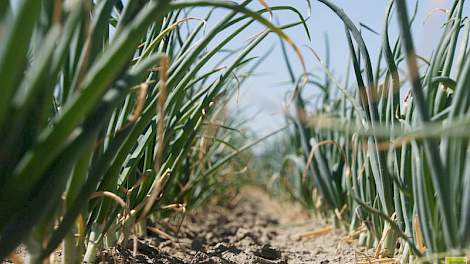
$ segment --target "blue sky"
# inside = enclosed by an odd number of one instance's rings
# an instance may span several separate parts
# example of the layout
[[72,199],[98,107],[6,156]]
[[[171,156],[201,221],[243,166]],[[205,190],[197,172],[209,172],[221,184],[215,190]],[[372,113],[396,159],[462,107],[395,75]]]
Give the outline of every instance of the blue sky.
[[[258,70],[258,74],[245,84],[238,102],[233,103],[232,111],[241,110],[248,116],[260,112],[255,119],[249,123],[249,127],[261,134],[267,133],[283,125],[283,103],[287,93],[293,88],[286,84],[288,77],[277,38],[273,36],[264,42],[256,52],[259,56],[273,44],[277,44],[276,48],[269,58],[264,62]],[[312,1],[312,16],[308,23],[311,32],[312,40],[308,41],[302,28],[286,30],[288,34],[300,46],[308,45],[314,48],[324,60],[325,56],[324,34],[327,34],[330,41],[331,61],[331,67],[338,79],[344,79],[347,61],[349,54],[345,37],[343,25],[337,16],[327,8],[316,1]],[[429,56],[440,34],[440,30],[446,15],[442,12],[431,11],[437,8],[449,8],[451,0],[422,0],[419,4],[418,16],[413,28],[414,36],[418,53],[425,56]],[[388,1],[384,0],[333,0],[337,5],[343,8],[356,24],[363,23],[380,33],[383,31],[384,16]],[[363,36],[371,54],[374,64],[381,44],[381,37],[364,30]],[[308,71],[320,76],[324,75],[319,65],[308,50],[303,48],[303,53],[306,59]],[[390,24],[390,34],[392,39],[396,39],[398,23],[394,17]],[[295,19],[295,15],[284,12],[277,15],[281,22],[291,21]],[[302,12],[307,10],[304,0],[290,0],[291,5],[298,7]],[[285,5],[286,0],[267,0],[268,5]],[[299,64],[292,53],[291,59],[297,66],[297,74],[301,73]],[[415,6],[415,0],[408,0],[410,10]],[[261,30],[262,26],[245,35],[246,39],[254,32]],[[316,89],[312,87],[307,89]]]

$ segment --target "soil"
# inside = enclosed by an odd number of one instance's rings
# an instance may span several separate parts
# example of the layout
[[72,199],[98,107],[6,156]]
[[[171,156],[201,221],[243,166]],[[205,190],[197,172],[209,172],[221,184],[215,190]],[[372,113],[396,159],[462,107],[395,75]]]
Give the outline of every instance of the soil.
[[[278,264],[287,263],[316,263],[320,264],[341,263],[357,263],[364,255],[348,240],[345,232],[331,229],[328,223],[311,217],[297,205],[272,199],[269,195],[257,188],[246,188],[234,199],[227,204],[213,204],[187,215],[179,229],[174,220],[156,224],[155,229],[149,230],[147,237],[137,240],[137,254],[133,254],[135,242],[131,240],[128,244],[101,252],[96,263],[200,263],[204,264],[221,263],[225,264],[240,263]],[[319,234],[314,238],[301,238],[306,234],[313,231]]]

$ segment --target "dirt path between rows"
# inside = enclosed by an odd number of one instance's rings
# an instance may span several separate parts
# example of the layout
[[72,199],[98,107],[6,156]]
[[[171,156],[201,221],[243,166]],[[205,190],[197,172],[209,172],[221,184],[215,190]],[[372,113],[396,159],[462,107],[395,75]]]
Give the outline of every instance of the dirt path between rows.
[[128,247],[119,247],[103,252],[99,258],[97,263],[230,263],[290,263],[316,263],[320,264],[339,263],[356,263],[362,254],[345,241],[346,234],[341,231],[327,231],[324,235],[314,238],[299,238],[300,235],[313,231],[328,229],[328,223],[310,218],[299,206],[286,202],[280,202],[271,198],[264,192],[255,188],[245,188],[241,194],[228,205],[221,206],[214,205],[186,216],[184,222],[179,230],[171,224],[160,223],[147,238],[138,241],[138,254],[134,257],[132,253],[133,243],[129,242]]

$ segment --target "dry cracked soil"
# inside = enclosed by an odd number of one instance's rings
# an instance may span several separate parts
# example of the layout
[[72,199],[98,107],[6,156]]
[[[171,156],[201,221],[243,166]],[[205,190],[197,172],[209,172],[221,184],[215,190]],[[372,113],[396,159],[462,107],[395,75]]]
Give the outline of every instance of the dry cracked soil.
[[[317,230],[321,230],[328,226],[327,222],[310,217],[304,210],[297,205],[289,202],[280,202],[272,198],[262,190],[253,187],[244,189],[228,203],[212,203],[204,208],[192,212],[186,216],[179,228],[175,225],[176,220],[157,223],[146,238],[137,239],[137,243],[131,240],[128,244],[106,250],[100,253],[96,263],[200,263],[204,264],[221,263],[225,264],[250,263],[268,264],[295,263],[310,263],[319,264],[342,263],[356,263],[364,254],[346,239],[347,235],[344,231],[334,230],[328,231],[314,238],[302,238],[302,235]],[[135,248],[138,254],[133,254]]]

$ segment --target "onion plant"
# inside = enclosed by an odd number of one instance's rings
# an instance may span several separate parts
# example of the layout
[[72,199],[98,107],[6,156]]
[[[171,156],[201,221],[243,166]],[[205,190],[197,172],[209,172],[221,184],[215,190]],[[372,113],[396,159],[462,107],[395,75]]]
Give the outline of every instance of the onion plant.
[[[437,262],[436,253],[462,254],[469,245],[469,192],[470,170],[468,136],[464,131],[469,127],[469,107],[470,65],[468,41],[469,35],[469,22],[465,12],[465,1],[453,1],[442,29],[440,40],[430,58],[424,58],[415,52],[411,30],[418,5],[410,16],[405,0],[390,1],[384,16],[381,50],[376,64],[371,61],[367,45],[362,37],[360,26],[355,24],[342,9],[329,0],[318,0],[332,11],[345,26],[345,34],[350,53],[347,72],[352,71],[355,80],[339,81],[330,70],[327,61],[323,62],[316,53],[311,65],[318,63],[322,66],[326,81],[321,81],[320,75],[316,72],[295,75],[286,55],[286,59],[294,88],[293,99],[295,112],[289,115],[291,147],[285,149],[286,161],[296,161],[298,168],[283,176],[285,185],[290,192],[305,194],[295,196],[302,199],[304,204],[350,224],[351,234],[359,238],[360,243],[377,249],[377,255],[391,257],[400,254],[403,264],[418,257]],[[318,88],[317,100],[304,99],[303,91],[310,86]],[[399,25],[400,33],[395,39],[387,33],[391,22]]]
[[[13,7],[10,1],[0,2],[0,172],[0,259],[4,259],[21,243],[26,245],[34,263],[41,263],[63,242],[64,263],[92,262],[100,249],[126,241],[132,234],[145,232],[147,217],[159,219],[165,210],[194,207],[228,183],[217,176],[241,169],[229,161],[260,140],[247,143],[231,127],[231,118],[225,109],[227,101],[244,79],[236,76],[242,72],[249,75],[254,69],[250,53],[271,31],[295,46],[281,29],[305,24],[305,20],[298,11],[288,6],[264,6],[259,10],[248,9],[251,0],[237,4],[229,1],[167,0],[124,1],[118,0],[20,0]],[[237,37],[256,21],[268,28],[252,39],[240,50],[226,52]],[[275,27],[264,15],[277,10],[296,12],[300,22]],[[188,14],[195,9],[204,7],[208,10],[206,17],[195,19]],[[226,9],[226,15],[213,22],[211,15],[214,8]]]

